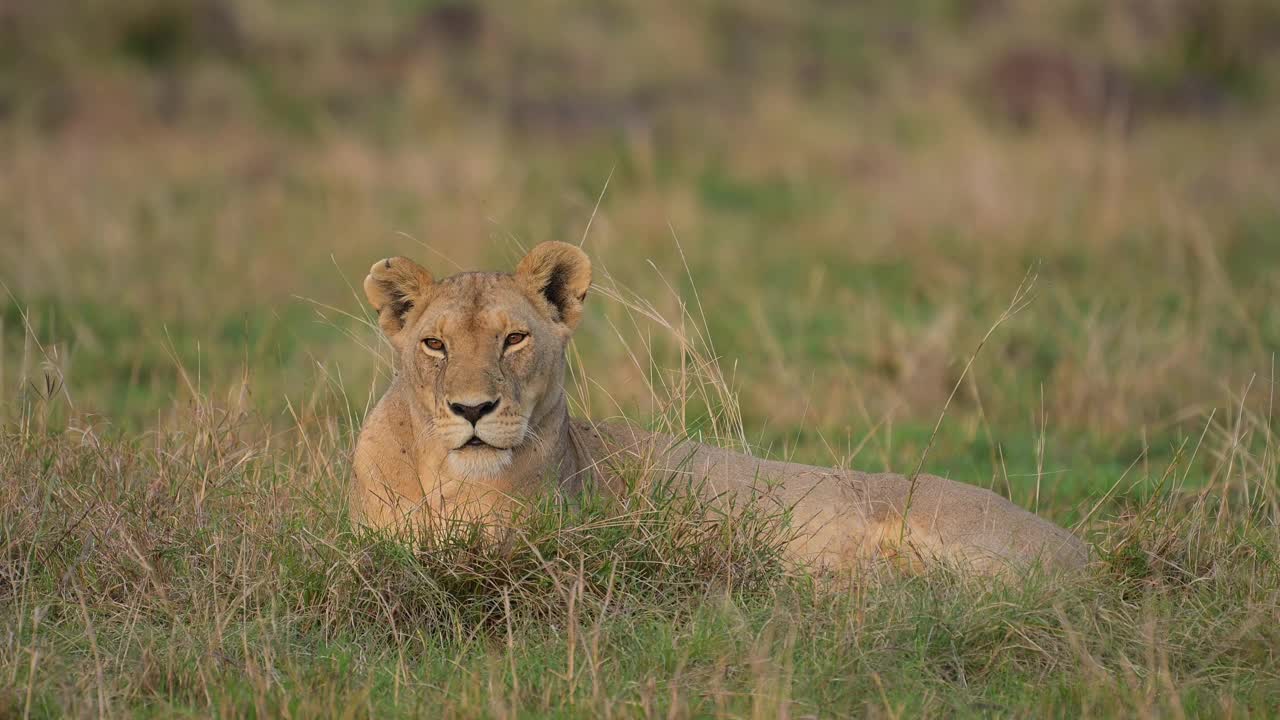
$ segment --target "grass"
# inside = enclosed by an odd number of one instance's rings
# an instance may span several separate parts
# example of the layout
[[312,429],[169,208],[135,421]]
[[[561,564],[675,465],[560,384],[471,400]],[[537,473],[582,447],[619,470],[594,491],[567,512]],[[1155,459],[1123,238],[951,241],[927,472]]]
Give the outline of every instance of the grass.
[[665,484],[615,500],[590,497],[574,508],[550,501],[531,507],[501,539],[464,523],[411,539],[353,532],[341,511],[343,435],[309,431],[291,443],[208,414],[185,428],[131,441],[13,428],[3,452],[4,591],[10,632],[3,656],[9,690],[2,699],[9,714],[382,715],[446,710],[447,714],[541,715],[922,713],[1265,714],[1280,688],[1274,669],[1280,545],[1273,534],[1280,506],[1273,487],[1247,484],[1276,473],[1275,439],[1247,425],[1218,485],[1195,493],[1180,487],[1189,464],[1181,461],[1129,481],[1147,493],[1090,525],[1100,558],[1082,578],[1031,577],[1013,584],[981,582],[941,572],[920,578],[884,573],[852,580],[791,573],[777,554],[787,532],[785,519],[747,507],[726,516],[689,503]]
[[[1114,3],[1074,0],[1030,5],[920,1],[880,8],[801,3],[549,3],[520,13],[492,3],[375,2],[363,14],[230,1],[131,0],[114,7],[0,12],[0,716],[1031,716],[1270,716],[1280,704],[1280,428],[1275,411],[1280,297],[1275,12],[1266,2],[1160,4],[1151,17]],[[1084,575],[995,585],[949,575],[818,578],[778,561],[787,519],[769,508],[741,507],[728,517],[689,504],[661,481],[625,497],[534,504],[507,535],[458,524],[418,538],[389,538],[352,531],[342,505],[353,434],[390,373],[357,288],[377,257],[409,254],[436,272],[513,266],[524,248],[548,238],[585,242],[598,279],[572,350],[571,400],[579,413],[618,416],[802,462],[939,474],[990,488],[1088,537],[1098,559]],[[1039,279],[1027,306],[992,333],[966,374],[966,364],[1030,267]]]

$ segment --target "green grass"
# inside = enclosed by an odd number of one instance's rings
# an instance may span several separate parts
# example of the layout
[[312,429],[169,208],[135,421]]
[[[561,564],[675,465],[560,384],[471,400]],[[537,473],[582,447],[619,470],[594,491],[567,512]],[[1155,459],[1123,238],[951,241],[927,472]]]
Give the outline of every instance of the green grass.
[[[783,517],[747,505],[725,514],[699,506],[667,483],[614,500],[588,497],[571,508],[549,500],[520,515],[510,533],[494,539],[477,525],[453,524],[415,538],[352,532],[339,508],[345,466],[330,455],[345,443],[341,436],[317,433],[285,450],[237,437],[247,429],[218,418],[138,442],[98,440],[67,433],[10,432],[0,461],[4,482],[4,592],[10,601],[7,711],[51,715],[102,708],[111,714],[400,714],[442,707],[459,714],[575,715],[809,713],[1006,713],[1265,712],[1280,690],[1274,670],[1277,555],[1274,488],[1225,500],[1171,491],[1183,464],[1133,479],[1148,497],[1123,502],[1128,514],[1093,525],[1100,559],[1084,575],[1003,583],[968,579],[941,571],[919,578],[883,572],[858,578],[815,578],[790,572],[778,554],[790,531]],[[1243,448],[1238,461],[1247,465],[1257,448]]]
[[[1280,426],[1275,407],[1280,328],[1279,103],[1276,11],[1266,2],[1162,4],[1155,17],[1101,0],[1023,4],[924,0],[890,5],[756,2],[461,3],[385,0],[363,10],[230,1],[131,0],[108,7],[49,4],[0,15],[0,718],[99,715],[202,716],[1270,716],[1280,707]],[[786,520],[751,507],[729,520],[653,487],[622,500],[537,505],[500,540],[461,526],[434,536],[394,539],[352,532],[343,501],[353,434],[390,374],[358,287],[372,261],[407,254],[437,273],[512,266],[528,246],[550,239],[583,242],[595,265],[596,286],[573,345],[570,394],[577,411],[747,441],[770,456],[875,471],[923,469],[993,489],[1090,539],[1098,560],[1083,575],[989,584],[950,575],[819,578],[777,560]],[[1032,301],[992,335],[963,379],[962,369],[1029,270],[1036,277]]]

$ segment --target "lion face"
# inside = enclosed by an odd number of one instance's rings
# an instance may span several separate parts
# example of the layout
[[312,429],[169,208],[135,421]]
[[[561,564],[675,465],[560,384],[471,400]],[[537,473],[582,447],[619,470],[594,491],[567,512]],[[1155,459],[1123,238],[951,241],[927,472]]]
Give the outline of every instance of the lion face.
[[397,257],[377,262],[363,284],[370,302],[378,310],[380,326],[397,352],[397,371],[410,388],[415,413],[429,430],[429,440],[445,451],[452,472],[469,477],[498,475],[510,464],[514,453],[527,443],[536,441],[534,430],[563,401],[564,349],[581,316],[582,306],[590,281],[590,263],[580,249],[563,243],[543,243],[532,250],[512,273],[463,273],[435,282],[427,271],[407,258]]

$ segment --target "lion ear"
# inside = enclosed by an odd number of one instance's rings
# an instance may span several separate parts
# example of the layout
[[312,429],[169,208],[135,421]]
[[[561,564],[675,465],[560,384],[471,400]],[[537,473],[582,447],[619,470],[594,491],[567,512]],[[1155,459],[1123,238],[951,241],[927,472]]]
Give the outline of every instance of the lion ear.
[[581,319],[584,300],[591,283],[591,264],[585,253],[578,247],[565,243],[552,241],[542,243],[533,248],[520,262],[514,275],[535,297],[545,300],[554,313],[553,318],[573,330]]
[[429,272],[408,258],[393,257],[378,261],[372,266],[363,285],[368,300],[378,313],[379,326],[388,337],[392,337],[405,327],[409,313],[421,303],[426,292],[434,282]]

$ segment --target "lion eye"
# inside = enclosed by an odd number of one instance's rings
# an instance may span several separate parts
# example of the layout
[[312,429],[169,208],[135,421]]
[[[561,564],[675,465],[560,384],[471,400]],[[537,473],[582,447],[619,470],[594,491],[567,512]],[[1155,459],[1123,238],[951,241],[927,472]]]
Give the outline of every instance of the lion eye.
[[425,347],[436,352],[444,352],[445,346],[443,342],[436,338],[428,337],[422,341]]
[[519,344],[525,340],[528,336],[526,333],[520,333],[510,333],[505,339],[505,347],[511,347]]

